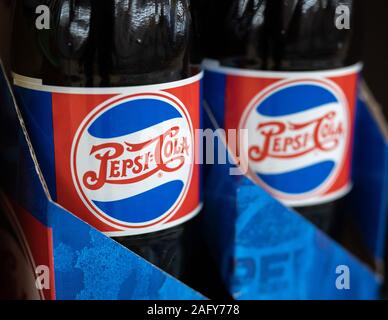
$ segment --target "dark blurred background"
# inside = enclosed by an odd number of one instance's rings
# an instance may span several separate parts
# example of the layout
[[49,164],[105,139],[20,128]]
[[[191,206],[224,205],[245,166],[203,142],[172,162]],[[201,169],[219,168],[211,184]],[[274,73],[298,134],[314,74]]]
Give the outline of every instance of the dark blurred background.
[[[364,75],[367,82],[378,101],[382,105],[386,119],[388,118],[388,83],[387,79],[388,71],[388,0],[360,0],[364,2],[364,28],[363,51],[365,64]],[[388,298],[388,284],[387,282],[384,295],[387,300]],[[388,247],[387,250],[387,255],[386,262],[388,266]]]
[[388,118],[388,43],[388,0],[360,0],[364,2],[364,30],[363,49],[365,65],[364,73],[365,77],[377,100],[382,104],[386,118]]

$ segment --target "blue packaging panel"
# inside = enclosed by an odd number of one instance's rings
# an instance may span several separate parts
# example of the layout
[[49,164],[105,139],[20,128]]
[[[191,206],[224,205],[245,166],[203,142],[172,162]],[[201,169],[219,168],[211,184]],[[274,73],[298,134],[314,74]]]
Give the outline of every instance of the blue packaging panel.
[[49,210],[51,226],[53,230],[53,238],[56,292],[57,299],[94,300],[106,299],[111,300],[121,299],[126,300],[136,300],[153,299],[157,300],[170,299],[182,300],[203,299],[203,297],[175,279],[154,267],[141,258],[115,242],[107,238],[99,232],[79,220],[54,204],[50,204]]
[[[212,243],[213,252],[219,262],[224,280],[235,299],[377,299],[381,280],[368,268],[299,215],[286,208],[245,177],[233,177],[228,174],[228,167],[224,165],[214,166],[209,177],[207,192],[207,209],[206,213],[209,217],[206,225],[210,240],[213,235],[217,235]],[[341,265],[349,269],[350,288],[346,290],[339,290],[336,285],[340,275],[335,272],[341,271]],[[218,204],[222,198],[222,205]]]

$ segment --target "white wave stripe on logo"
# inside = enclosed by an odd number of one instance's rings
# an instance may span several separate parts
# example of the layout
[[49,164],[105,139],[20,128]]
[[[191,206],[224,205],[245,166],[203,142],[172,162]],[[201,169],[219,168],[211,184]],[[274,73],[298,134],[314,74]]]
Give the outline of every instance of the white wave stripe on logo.
[[[154,173],[141,180],[130,183],[112,183],[106,182],[99,188],[93,189],[93,180],[89,178],[90,188],[81,180],[82,188],[88,198],[93,200],[102,202],[117,201],[141,194],[171,181],[181,180],[184,184],[187,180],[192,166],[193,149],[190,130],[187,122],[182,118],[166,121],[134,133],[119,137],[104,139],[94,137],[87,132],[80,138],[79,149],[76,157],[77,169],[77,174],[80,180],[91,171],[99,174],[101,167],[101,160],[97,159],[96,155],[103,154],[107,152],[112,155],[112,159],[108,160],[106,180],[117,182],[123,180],[135,178],[156,170]],[[179,128],[179,131],[175,137],[181,142],[183,138],[187,138],[187,149],[182,153],[184,157],[184,164],[176,171],[167,172],[162,170],[157,170],[158,163],[154,156],[158,141],[153,141],[140,150],[130,152],[126,149],[119,157],[113,157],[113,148],[104,148],[99,152],[90,155],[92,146],[101,146],[108,143],[114,143],[123,146],[127,148],[129,144],[144,142],[158,138],[161,134],[166,133],[173,128]],[[128,161],[135,159],[137,157],[141,157],[140,164],[144,168],[148,163],[148,168],[139,172],[133,173],[133,168],[127,168]],[[180,165],[180,159],[169,163],[170,168]],[[164,152],[166,146],[162,146],[161,151]],[[183,147],[178,144],[177,148]]]
[[[349,128],[347,126],[347,115],[344,106],[339,103],[330,103],[304,111],[289,115],[278,117],[272,117],[261,115],[255,110],[252,111],[246,124],[249,133],[248,142],[248,146],[244,146],[245,151],[250,155],[250,166],[253,171],[265,174],[280,174],[304,168],[307,165],[311,165],[326,161],[332,161],[336,163],[340,161],[346,147],[347,136]],[[318,141],[313,137],[318,131]],[[319,142],[325,150],[319,149]],[[264,147],[267,142],[268,148]],[[324,119],[320,122],[319,123],[319,119]]]

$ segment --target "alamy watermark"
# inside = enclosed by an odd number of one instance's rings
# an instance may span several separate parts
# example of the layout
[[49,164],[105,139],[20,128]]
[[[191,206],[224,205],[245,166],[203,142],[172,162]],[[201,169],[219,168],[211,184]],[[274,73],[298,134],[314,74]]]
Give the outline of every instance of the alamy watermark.
[[338,275],[335,283],[337,290],[341,290],[341,291],[345,290],[349,290],[351,289],[350,285],[351,275],[349,266],[345,265],[338,265],[336,269],[336,274]]
[[51,286],[50,285],[50,269],[48,266],[44,265],[41,265],[36,267],[35,272],[36,276],[35,285],[38,290],[50,290]]
[[35,12],[38,16],[36,19],[35,24],[36,28],[39,30],[49,30],[50,28],[50,10],[48,6],[44,5],[39,5],[38,7],[37,5]]
[[[334,23],[337,29],[342,30],[349,30],[351,27],[351,8],[347,5],[340,5],[336,7]],[[40,5],[36,7],[35,14],[36,12],[37,16],[35,24],[38,30],[50,30],[50,8],[46,5]]]
[[336,9],[335,24],[336,28],[340,30],[349,30],[351,27],[351,10],[349,6],[345,5],[339,5]]

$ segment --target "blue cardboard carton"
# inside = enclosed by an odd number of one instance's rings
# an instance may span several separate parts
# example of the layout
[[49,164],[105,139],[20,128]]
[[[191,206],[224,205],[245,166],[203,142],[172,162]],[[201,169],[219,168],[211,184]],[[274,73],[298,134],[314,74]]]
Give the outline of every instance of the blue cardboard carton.
[[[368,92],[365,85],[362,84],[357,105],[353,175],[354,188],[347,200],[347,210],[351,213],[349,219],[357,226],[362,238],[361,245],[365,246],[373,261],[369,266],[314,226],[297,213],[282,204],[261,187],[243,175],[231,175],[231,168],[237,169],[235,163],[217,164],[208,168],[208,176],[206,186],[205,214],[204,225],[211,240],[210,249],[219,265],[224,282],[232,296],[237,299],[378,299],[382,281],[381,268],[387,224],[388,142],[387,126],[379,112],[379,107]],[[208,70],[205,75],[205,104],[208,127],[214,129],[225,128],[225,122],[233,121],[223,113],[226,96],[232,103],[234,98],[227,88],[236,79],[226,79],[225,75],[215,70]],[[224,136],[220,139],[225,147],[227,138]]]

